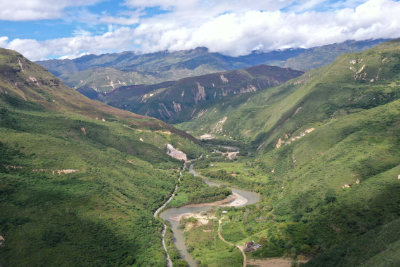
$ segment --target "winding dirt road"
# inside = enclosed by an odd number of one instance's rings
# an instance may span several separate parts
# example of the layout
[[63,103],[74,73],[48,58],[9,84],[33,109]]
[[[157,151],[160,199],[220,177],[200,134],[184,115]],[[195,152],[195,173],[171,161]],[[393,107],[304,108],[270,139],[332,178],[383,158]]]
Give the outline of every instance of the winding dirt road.
[[[173,267],[173,264],[168,252],[165,242],[165,236],[167,228],[167,225],[165,224],[163,225],[162,236],[162,245],[166,254],[167,260],[167,267]],[[160,207],[154,212],[154,218],[157,218],[159,214],[169,203],[174,197],[178,189],[178,184],[175,187],[174,191],[168,200]],[[178,180],[178,183],[181,181],[182,172],[180,172],[180,176]],[[184,165],[184,169],[185,167],[187,165]]]
[[231,246],[235,246],[236,247],[241,251],[243,258],[243,267],[246,267],[247,265],[247,257],[245,253],[243,248],[241,246],[237,245],[234,244],[230,242],[225,240],[221,233],[222,218],[217,222],[219,222],[218,231],[218,236],[221,240],[222,241],[227,244]]

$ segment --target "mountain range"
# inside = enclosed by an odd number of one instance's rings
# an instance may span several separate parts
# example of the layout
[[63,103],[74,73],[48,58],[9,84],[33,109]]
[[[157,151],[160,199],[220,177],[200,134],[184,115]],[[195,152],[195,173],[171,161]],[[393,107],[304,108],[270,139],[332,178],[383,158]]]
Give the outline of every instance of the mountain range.
[[365,50],[385,41],[385,39],[375,39],[377,40],[349,41],[307,49],[299,48],[265,52],[257,50],[248,55],[235,57],[209,51],[207,48],[201,47],[195,49],[171,52],[165,51],[147,54],[138,54],[134,52],[127,52],[98,55],[88,55],[78,58],[60,60],[56,59],[37,62],[63,81],[72,88],[85,90],[90,88],[100,93],[109,92],[121,86],[148,84],[153,84],[181,79],[191,76],[196,76],[230,70],[246,68],[262,64],[291,68],[304,71],[329,64],[339,55],[346,52],[353,52]]
[[[170,123],[175,123],[189,120],[201,114],[207,107],[217,103],[221,104],[224,98],[235,95],[239,95],[253,92],[278,85],[303,74],[303,72],[285,68],[274,67],[263,65],[259,65],[246,69],[236,70],[186,78],[173,82],[164,82],[159,84],[149,85],[123,86],[104,95],[100,95],[98,99],[112,106],[132,111],[139,114],[146,115],[158,118]],[[84,92],[79,89],[77,90],[88,95],[99,96],[92,90]]]
[[[236,256],[255,261],[269,259],[292,259],[294,265],[303,260],[305,266],[399,266],[400,259],[400,38],[389,41],[350,42],[306,50],[301,49],[272,52],[281,66],[297,64],[307,72],[263,65],[272,54],[255,52],[248,56],[234,58],[210,52],[204,48],[185,51],[137,55],[131,52],[96,56],[92,55],[72,60],[53,60],[40,63],[62,78],[93,73],[101,68],[103,78],[112,70],[121,83],[114,89],[87,84],[71,89],[42,67],[28,60],[15,51],[0,48],[0,264],[7,266],[47,265],[76,266],[167,266],[161,239],[163,223],[152,215],[171,195],[175,188],[182,187],[172,202],[176,207],[230,194],[226,188],[210,190],[201,180],[182,170],[182,162],[168,156],[167,152],[173,147],[187,154],[199,174],[213,181],[259,193],[259,203],[238,208],[230,207],[210,210],[211,217],[205,214],[181,220],[180,227],[187,240],[194,239],[187,248],[200,266],[234,265],[230,256],[236,250]],[[124,85],[119,75],[135,72],[157,78],[147,84]],[[182,266],[186,265],[174,245],[172,233],[166,230],[167,246],[170,257]],[[140,115],[109,106],[104,103],[144,114]],[[105,102],[91,100],[78,92]],[[148,116],[155,116],[174,125]]]

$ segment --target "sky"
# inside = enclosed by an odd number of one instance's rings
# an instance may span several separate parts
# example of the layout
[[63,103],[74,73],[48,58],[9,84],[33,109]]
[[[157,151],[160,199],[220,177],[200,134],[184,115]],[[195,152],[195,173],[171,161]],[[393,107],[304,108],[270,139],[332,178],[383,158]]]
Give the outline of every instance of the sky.
[[358,40],[400,37],[400,0],[280,0],[121,0],[0,0],[0,47],[16,50],[32,60],[39,60],[55,58],[74,58],[84,55],[128,51],[134,51],[138,53],[147,53],[165,50],[173,51],[191,49],[198,47],[207,47],[211,51],[233,56],[244,55],[254,50],[270,51],[280,49],[301,47],[305,48],[349,40]]

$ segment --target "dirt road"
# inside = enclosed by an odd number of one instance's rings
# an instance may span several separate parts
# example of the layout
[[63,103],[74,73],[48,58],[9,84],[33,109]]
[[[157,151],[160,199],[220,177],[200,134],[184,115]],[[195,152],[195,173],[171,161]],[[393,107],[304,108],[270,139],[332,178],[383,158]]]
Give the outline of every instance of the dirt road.
[[247,257],[245,253],[243,248],[241,246],[237,245],[234,244],[225,240],[221,233],[221,229],[222,219],[220,219],[219,222],[218,231],[218,235],[221,240],[225,243],[231,246],[235,246],[241,251],[243,258],[243,267],[246,267],[247,265]]

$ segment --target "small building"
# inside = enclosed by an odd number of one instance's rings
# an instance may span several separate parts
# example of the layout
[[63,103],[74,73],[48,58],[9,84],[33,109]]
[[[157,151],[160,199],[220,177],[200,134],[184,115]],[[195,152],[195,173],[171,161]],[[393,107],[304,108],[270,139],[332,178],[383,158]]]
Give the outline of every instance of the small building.
[[245,250],[245,252],[251,252],[256,250],[260,248],[262,246],[259,244],[257,244],[253,241],[246,243]]

